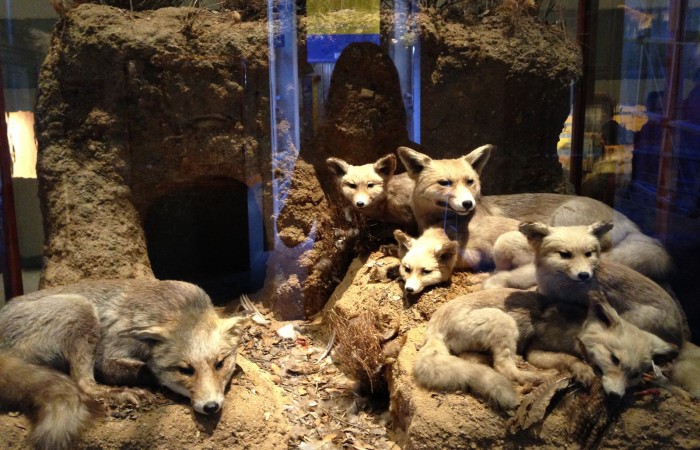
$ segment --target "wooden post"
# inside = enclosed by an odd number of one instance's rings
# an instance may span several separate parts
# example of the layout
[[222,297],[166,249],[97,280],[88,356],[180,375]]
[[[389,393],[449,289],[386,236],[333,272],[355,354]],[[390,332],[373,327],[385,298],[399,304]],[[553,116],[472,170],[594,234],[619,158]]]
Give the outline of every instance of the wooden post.
[[[0,89],[0,169],[1,189],[0,193],[2,204],[2,223],[4,247],[1,251],[3,279],[4,283],[5,298],[9,299],[23,294],[23,289],[16,219],[14,203],[14,194],[12,182],[12,167],[5,114],[4,89]],[[0,81],[2,81],[2,71],[0,63]]]

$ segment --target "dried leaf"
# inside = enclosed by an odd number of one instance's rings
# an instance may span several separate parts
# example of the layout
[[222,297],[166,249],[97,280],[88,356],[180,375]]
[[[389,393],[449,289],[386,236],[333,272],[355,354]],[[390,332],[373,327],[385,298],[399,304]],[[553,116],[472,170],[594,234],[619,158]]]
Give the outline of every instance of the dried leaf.
[[553,378],[544,382],[530,393],[523,401],[508,424],[509,428],[513,431],[526,430],[536,424],[541,423],[556,405],[556,395],[569,388],[572,384],[572,378],[569,376],[561,378]]

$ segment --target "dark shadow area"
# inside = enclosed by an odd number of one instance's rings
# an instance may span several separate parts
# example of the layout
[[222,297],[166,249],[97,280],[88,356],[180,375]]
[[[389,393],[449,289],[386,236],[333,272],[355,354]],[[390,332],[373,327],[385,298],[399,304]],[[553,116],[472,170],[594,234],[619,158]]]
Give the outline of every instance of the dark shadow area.
[[[251,280],[265,277],[251,277],[249,214],[248,209],[248,189],[245,184],[229,179],[215,179],[181,187],[160,198],[149,208],[144,225],[149,257],[155,276],[160,279],[174,279],[192,282],[204,288],[215,303],[224,303],[244,292],[257,288]],[[264,268],[258,260],[256,266]]]

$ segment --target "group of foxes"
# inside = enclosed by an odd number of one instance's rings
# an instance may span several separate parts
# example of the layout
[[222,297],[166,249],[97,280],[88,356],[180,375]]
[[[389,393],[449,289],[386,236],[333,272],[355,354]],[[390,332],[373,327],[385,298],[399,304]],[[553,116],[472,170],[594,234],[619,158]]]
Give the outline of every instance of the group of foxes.
[[[439,390],[469,390],[507,411],[520,403],[512,382],[537,382],[554,370],[569,370],[579,382],[588,385],[599,375],[605,393],[619,398],[659,361],[674,360],[670,379],[696,398],[700,397],[700,349],[690,343],[686,318],[677,302],[655,282],[663,282],[672,270],[672,260],[659,242],[643,234],[627,217],[592,199],[554,194],[523,194],[481,197],[479,177],[494,147],[486,144],[461,158],[438,160],[404,146],[397,153],[408,172],[396,175],[397,159],[392,153],[371,164],[356,166],[334,157],[326,161],[342,193],[356,211],[398,227],[394,234],[401,259],[400,273],[407,294],[418,295],[425,287],[449,280],[454,269],[497,269],[479,292],[457,298],[440,307],[431,318],[413,373],[422,386]],[[155,382],[191,399],[192,407],[201,414],[216,414],[222,408],[226,388],[235,372],[237,347],[248,320],[248,311],[226,318],[218,315],[204,290],[187,282],[151,280],[88,281],[39,291],[13,299],[0,310],[0,406],[19,408],[33,420],[30,444],[39,449],[69,449],[101,410],[97,401],[137,403],[147,392],[133,387]],[[492,366],[459,355],[469,352],[491,352]],[[519,354],[543,372],[518,369]]]
[[[642,233],[626,216],[591,198],[546,193],[481,196],[480,175],[495,147],[486,144],[457,159],[436,159],[405,146],[396,151],[407,172],[396,175],[397,159],[392,153],[366,165],[352,165],[336,157],[325,160],[343,196],[359,214],[399,227],[393,233],[399,248],[400,274],[406,295],[416,295],[429,286],[448,281],[455,269],[496,272],[484,281],[484,290],[451,300],[436,311],[428,323],[424,344],[419,352],[413,374],[420,385],[437,390],[468,390],[507,411],[521,403],[511,382],[537,382],[551,375],[551,369],[570,371],[577,380],[587,386],[599,375],[606,395],[622,398],[627,389],[641,382],[642,374],[651,372],[656,362],[674,360],[670,378],[696,398],[700,397],[700,349],[689,342],[688,324],[679,303],[657,283],[664,283],[673,270],[673,261],[660,242]],[[492,367],[464,356],[475,352],[492,354]],[[516,366],[520,355],[544,371],[525,371]],[[659,382],[669,381],[661,375]]]

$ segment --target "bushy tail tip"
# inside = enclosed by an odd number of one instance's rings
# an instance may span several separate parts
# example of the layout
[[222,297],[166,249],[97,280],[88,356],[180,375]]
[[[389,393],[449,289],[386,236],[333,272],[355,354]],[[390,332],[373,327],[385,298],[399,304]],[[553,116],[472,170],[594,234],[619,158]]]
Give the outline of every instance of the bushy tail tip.
[[66,375],[48,367],[29,363],[11,355],[0,353],[0,403],[18,409],[27,414],[33,425],[28,442],[36,449],[64,450],[72,448],[82,432],[86,430],[101,413],[101,407],[95,400],[85,393]]
[[443,341],[438,338],[430,337],[419,352],[414,368],[413,374],[418,383],[427,388],[435,390],[451,391],[460,390],[470,391],[486,400],[493,405],[505,410],[511,410],[519,406],[519,399],[511,383],[506,377],[489,366],[479,363],[466,360],[451,354]]

